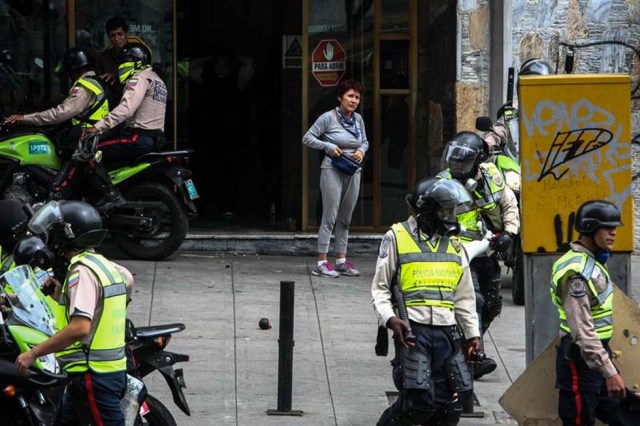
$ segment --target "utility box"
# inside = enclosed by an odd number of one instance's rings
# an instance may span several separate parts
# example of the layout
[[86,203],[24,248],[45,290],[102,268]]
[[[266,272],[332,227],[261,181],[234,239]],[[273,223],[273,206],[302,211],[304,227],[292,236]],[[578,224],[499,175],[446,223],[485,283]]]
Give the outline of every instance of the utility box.
[[551,266],[569,247],[569,243],[579,237],[574,229],[575,215],[579,206],[586,201],[600,199],[612,202],[621,209],[623,226],[618,229],[613,257],[606,263],[612,279],[626,294],[630,271],[630,253],[633,249],[633,211],[631,189],[632,163],[630,101],[630,77],[626,75],[584,75],[522,76],[519,82],[519,121],[521,176],[521,233],[524,254],[527,348],[527,363],[531,362],[557,334],[559,321],[557,311],[550,298]]

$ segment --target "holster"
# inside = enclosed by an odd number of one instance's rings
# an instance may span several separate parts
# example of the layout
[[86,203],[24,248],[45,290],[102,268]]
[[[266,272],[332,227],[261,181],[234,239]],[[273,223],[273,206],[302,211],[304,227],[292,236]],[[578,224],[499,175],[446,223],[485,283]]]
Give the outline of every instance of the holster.
[[402,368],[403,376],[403,386],[405,390],[427,390],[431,388],[431,360],[430,355],[420,352],[414,348],[403,350]]
[[383,326],[379,326],[377,333],[375,349],[375,355],[385,357],[388,355],[389,348],[388,329]]
[[574,344],[570,336],[566,334],[561,340],[559,345],[558,350],[563,359],[575,361],[580,357],[580,350],[578,345]]

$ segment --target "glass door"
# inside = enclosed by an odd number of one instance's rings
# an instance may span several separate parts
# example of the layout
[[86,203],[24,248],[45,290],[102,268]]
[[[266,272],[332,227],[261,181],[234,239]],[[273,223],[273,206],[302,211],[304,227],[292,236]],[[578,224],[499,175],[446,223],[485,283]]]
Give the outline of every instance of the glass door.
[[[303,100],[303,133],[307,130],[321,114],[338,106],[336,87],[341,79],[352,78],[360,81],[366,87],[358,110],[364,119],[369,143],[369,150],[364,160],[360,197],[352,218],[351,229],[357,231],[384,231],[394,222],[406,219],[407,211],[404,199],[411,182],[415,179],[415,133],[414,121],[417,83],[416,48],[416,0],[304,0],[303,19]],[[319,187],[320,165],[325,153],[303,147],[303,230],[317,230],[322,214],[321,196]]]

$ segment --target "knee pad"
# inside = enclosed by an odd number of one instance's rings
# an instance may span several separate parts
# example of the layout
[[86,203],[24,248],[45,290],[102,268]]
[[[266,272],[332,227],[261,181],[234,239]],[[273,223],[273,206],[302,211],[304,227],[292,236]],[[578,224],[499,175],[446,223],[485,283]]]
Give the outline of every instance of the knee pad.
[[445,365],[445,370],[451,386],[458,394],[473,390],[473,384],[472,375],[461,349],[459,349],[452,358],[449,359]]
[[426,353],[419,352],[416,348],[403,351],[402,368],[403,389],[408,390],[416,390],[420,391],[424,390],[428,390],[432,387],[431,370],[431,357]]
[[405,392],[406,397],[403,409],[403,418],[409,421],[411,425],[420,424],[430,422],[436,412],[435,407],[433,406],[426,406],[421,403],[420,398],[422,392],[418,391]]

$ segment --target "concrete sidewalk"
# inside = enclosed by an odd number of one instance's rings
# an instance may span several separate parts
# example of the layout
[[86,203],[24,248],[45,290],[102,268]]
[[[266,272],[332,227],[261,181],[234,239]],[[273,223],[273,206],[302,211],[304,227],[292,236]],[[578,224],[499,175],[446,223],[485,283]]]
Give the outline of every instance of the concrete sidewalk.
[[[280,257],[179,252],[170,259],[160,262],[120,261],[136,275],[134,299],[129,308],[129,317],[138,325],[183,322],[187,328],[173,338],[167,350],[189,354],[192,360],[176,367],[183,367],[187,387],[185,393],[193,413],[188,418],[173,404],[170,392],[161,376],[155,372],[146,382],[151,393],[160,399],[174,415],[178,425],[374,425],[388,403],[387,392],[395,392],[391,378],[390,359],[374,356],[377,321],[370,303],[370,286],[376,258],[351,259],[362,272],[362,277],[330,279],[314,277],[310,273],[316,259],[308,257]],[[476,382],[476,393],[479,403],[475,410],[484,414],[482,418],[463,418],[460,425],[507,424],[512,422],[498,404],[498,399],[525,368],[524,308],[512,304],[509,289],[504,289],[504,313],[493,323],[486,339],[486,352],[498,362],[498,370]],[[278,339],[280,284],[284,280],[295,280],[295,343],[293,359],[293,386],[292,409],[305,411],[303,417],[271,417],[265,411],[277,408]],[[270,317],[274,328],[264,331],[257,328],[260,317]],[[634,272],[639,258],[633,258]]]

